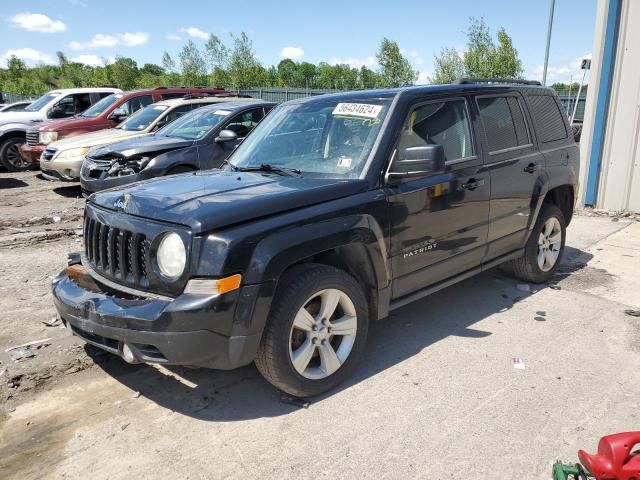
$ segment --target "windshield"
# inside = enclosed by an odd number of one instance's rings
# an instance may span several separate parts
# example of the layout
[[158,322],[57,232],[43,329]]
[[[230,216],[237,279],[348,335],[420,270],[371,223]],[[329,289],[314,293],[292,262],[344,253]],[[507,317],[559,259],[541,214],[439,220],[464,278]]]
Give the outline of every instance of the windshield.
[[238,148],[230,159],[230,165],[241,169],[255,167],[266,164],[276,167],[300,170],[304,174],[333,178],[358,178],[361,174],[391,103],[391,99],[367,99],[366,103],[342,102],[327,99],[295,104],[285,104],[273,111]]
[[369,99],[356,102],[340,102],[328,99],[295,104],[286,104],[274,110],[237,149],[230,159],[230,164],[240,169],[254,167],[266,164],[276,167],[295,169],[303,173],[332,178],[357,178],[361,175],[370,152],[380,130],[382,122],[388,111],[392,99]]
[[204,137],[210,131],[226,118],[231,112],[223,109],[217,110],[207,109],[201,108],[183,116],[159,130],[158,129],[157,135],[187,139],[192,140],[197,140]]
[[28,106],[23,110],[32,112],[39,111],[52,100],[56,98],[61,94],[57,93],[49,93],[42,96]]
[[94,118],[99,116],[119,99],[122,98],[122,94],[113,94],[104,98],[85,111],[80,115],[83,117]]
[[115,128],[127,131],[142,131],[149,127],[161,114],[169,108],[168,106],[159,105],[155,106],[151,105],[139,110],[130,116],[129,118]]

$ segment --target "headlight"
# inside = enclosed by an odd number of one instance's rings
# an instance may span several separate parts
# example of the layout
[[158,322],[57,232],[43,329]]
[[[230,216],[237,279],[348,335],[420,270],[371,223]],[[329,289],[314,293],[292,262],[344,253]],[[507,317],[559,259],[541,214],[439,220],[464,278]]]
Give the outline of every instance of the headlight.
[[48,144],[56,141],[58,137],[58,132],[40,132],[39,135],[39,143],[42,144]]
[[68,160],[74,158],[80,157],[84,157],[88,153],[90,149],[89,147],[83,147],[79,148],[75,148],[67,150],[61,150],[57,152],[51,160]]
[[157,252],[157,263],[161,273],[166,277],[170,279],[176,279],[183,273],[186,265],[186,251],[184,243],[178,234],[172,232],[165,234],[160,242]]

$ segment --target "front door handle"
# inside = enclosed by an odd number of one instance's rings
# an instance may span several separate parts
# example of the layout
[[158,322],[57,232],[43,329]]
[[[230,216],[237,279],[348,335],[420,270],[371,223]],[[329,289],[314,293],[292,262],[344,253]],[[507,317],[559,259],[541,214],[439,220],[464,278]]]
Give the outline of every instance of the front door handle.
[[533,173],[538,170],[540,169],[540,165],[539,165],[535,163],[531,163],[524,168],[524,172],[529,173]]
[[472,178],[467,181],[467,182],[462,184],[461,187],[468,190],[473,190],[480,186],[484,186],[484,179],[480,178],[478,179]]

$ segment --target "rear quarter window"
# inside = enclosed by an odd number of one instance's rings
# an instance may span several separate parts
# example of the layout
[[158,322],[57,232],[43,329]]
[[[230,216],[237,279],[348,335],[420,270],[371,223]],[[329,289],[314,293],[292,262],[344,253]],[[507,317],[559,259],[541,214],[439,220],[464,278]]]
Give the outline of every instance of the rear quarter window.
[[541,143],[548,143],[565,139],[568,137],[565,122],[560,109],[558,103],[554,97],[550,95],[528,95],[528,101],[534,121],[538,138]]

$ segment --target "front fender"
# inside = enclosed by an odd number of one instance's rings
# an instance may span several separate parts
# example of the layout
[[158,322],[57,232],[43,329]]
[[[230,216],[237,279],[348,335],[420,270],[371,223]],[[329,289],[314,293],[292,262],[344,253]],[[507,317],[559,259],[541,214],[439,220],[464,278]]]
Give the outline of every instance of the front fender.
[[364,214],[355,214],[315,223],[297,226],[293,228],[279,231],[261,240],[254,250],[245,275],[247,283],[257,283],[269,280],[277,280],[288,267],[314,255],[338,248],[356,244],[363,245],[369,257],[376,284],[381,288],[389,285],[391,278],[391,273],[383,231],[374,217]]
[[183,165],[191,167],[197,170],[210,168],[210,158],[212,155],[211,145],[199,145],[197,148],[193,145],[185,147],[160,153],[151,162],[141,173],[144,172],[143,177],[148,178],[165,175],[175,167]]
[[0,126],[0,137],[13,136],[13,134],[17,133],[21,134],[25,134],[30,127],[30,125],[15,122],[6,124]]

